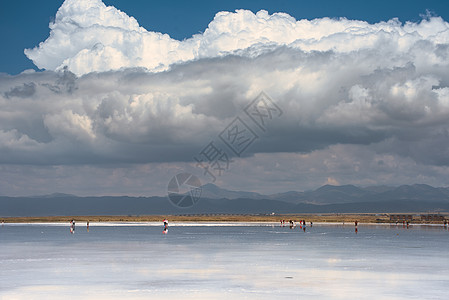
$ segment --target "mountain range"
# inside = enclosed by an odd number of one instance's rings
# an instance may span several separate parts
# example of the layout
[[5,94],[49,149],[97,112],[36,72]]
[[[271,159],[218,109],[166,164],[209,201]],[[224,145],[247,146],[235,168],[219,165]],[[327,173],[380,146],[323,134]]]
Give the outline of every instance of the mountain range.
[[357,187],[353,185],[345,185],[339,186],[325,185],[315,190],[303,192],[291,191],[269,195],[265,195],[254,192],[238,191],[234,191],[223,189],[213,184],[205,184],[202,190],[202,197],[212,199],[218,199],[222,198],[231,199],[245,198],[252,199],[268,199],[282,201],[296,204],[300,203],[315,204],[332,204],[345,203],[368,202],[406,200],[414,200],[428,202],[437,201],[449,201],[449,188],[436,188],[425,184],[403,185],[398,187],[382,186],[372,186],[364,188]]
[[403,185],[398,187],[376,186],[362,188],[351,185],[336,186],[326,185],[314,190],[302,192],[295,191],[266,195],[254,192],[227,190],[212,184],[202,185],[202,194],[198,203],[194,207],[181,209],[171,205],[167,198],[154,196],[150,197],[111,196],[91,197],[80,197],[73,195],[57,193],[49,195],[22,197],[0,197],[0,217],[15,216],[94,215],[140,215],[163,214],[259,214],[280,213],[390,213],[423,212],[449,212],[449,188],[435,187],[423,184]]

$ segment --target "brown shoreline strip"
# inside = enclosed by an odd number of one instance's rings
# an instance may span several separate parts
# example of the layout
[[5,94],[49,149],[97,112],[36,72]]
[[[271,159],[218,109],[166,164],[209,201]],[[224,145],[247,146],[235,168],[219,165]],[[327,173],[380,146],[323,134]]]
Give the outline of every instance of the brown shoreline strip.
[[[297,221],[305,219],[307,223],[312,222],[344,222],[350,224],[357,220],[360,223],[395,223],[390,218],[390,214],[303,214],[263,215],[253,215],[201,214],[189,215],[156,215],[134,216],[54,216],[32,217],[0,217],[0,221],[7,223],[14,223],[65,222],[69,223],[73,219],[80,223],[89,221],[90,222],[160,222],[166,217],[169,221],[200,222],[280,222],[281,219],[287,221],[292,220]],[[431,223],[438,224],[442,224],[441,220],[429,221],[422,221],[417,214],[415,219],[410,222],[427,224]],[[449,219],[449,215],[445,215],[445,219]]]

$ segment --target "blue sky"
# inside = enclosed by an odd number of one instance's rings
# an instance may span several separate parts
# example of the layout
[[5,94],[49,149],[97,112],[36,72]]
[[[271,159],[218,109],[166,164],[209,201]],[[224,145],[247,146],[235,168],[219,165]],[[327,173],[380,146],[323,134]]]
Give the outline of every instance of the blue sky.
[[[171,37],[182,40],[204,30],[217,12],[222,11],[233,11],[237,9],[246,9],[256,12],[262,9],[267,10],[270,14],[276,12],[286,12],[298,20],[304,18],[309,19],[325,17],[345,17],[351,19],[364,20],[371,23],[388,20],[397,16],[401,22],[410,21],[417,21],[421,19],[420,15],[425,15],[428,9],[432,14],[443,17],[445,21],[449,19],[449,1],[441,0],[415,1],[390,1],[386,0],[368,1],[349,0],[343,1],[322,0],[312,1],[289,1],[285,0],[277,1],[189,1],[143,1],[105,0],[105,5],[112,5],[137,19],[140,25],[148,30],[168,33]],[[63,1],[59,0],[42,1],[22,0],[8,1],[2,0],[0,4],[0,38],[3,42],[0,51],[0,72],[11,74],[16,74],[26,69],[37,68],[23,53],[24,49],[36,46],[47,38],[49,34],[48,23],[52,20]]]

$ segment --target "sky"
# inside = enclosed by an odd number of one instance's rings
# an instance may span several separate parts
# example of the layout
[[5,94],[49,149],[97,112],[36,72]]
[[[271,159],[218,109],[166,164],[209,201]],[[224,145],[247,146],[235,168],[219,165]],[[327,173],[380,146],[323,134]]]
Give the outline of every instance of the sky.
[[214,183],[226,189],[253,191],[268,194],[292,190],[310,190],[325,184],[367,186],[424,183],[436,186],[449,186],[449,4],[445,1],[334,1],[195,1],[132,1],[68,0],[64,1],[13,1],[0,3],[0,24],[3,43],[0,54],[0,195],[17,196],[61,192],[79,195],[127,195],[140,196],[165,195],[169,179],[178,173],[189,172],[199,177],[202,183]]

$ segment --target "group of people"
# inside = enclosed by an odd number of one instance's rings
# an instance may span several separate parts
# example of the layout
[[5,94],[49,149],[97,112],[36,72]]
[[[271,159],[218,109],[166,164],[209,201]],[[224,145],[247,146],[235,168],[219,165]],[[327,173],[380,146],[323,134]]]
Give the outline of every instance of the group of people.
[[[70,233],[73,234],[75,233],[75,224],[76,224],[74,219],[73,218],[70,222]],[[89,232],[89,221],[87,220],[86,224],[87,228],[87,232]]]
[[[403,223],[403,228],[407,227],[408,229],[410,226],[410,221],[408,220],[403,220],[402,225]],[[399,222],[399,221],[397,219],[396,224],[397,226]]]
[[[303,231],[306,231],[306,221],[304,220],[300,220],[299,223],[300,229],[303,229]],[[297,226],[295,221],[293,220],[289,220],[289,226],[291,230]],[[282,227],[284,227],[286,223],[286,221],[284,220],[280,220],[281,226]],[[312,227],[313,226],[313,222],[310,222],[310,226]]]
[[[306,221],[304,220],[300,220],[299,223],[300,229],[303,229],[304,233],[306,230],[306,226],[307,228]],[[294,220],[290,220],[288,221],[290,229],[292,229],[296,227],[297,226]],[[357,220],[354,222],[355,226],[355,232],[357,235],[358,231],[358,222]],[[280,220],[280,226],[282,227],[286,226],[286,221],[284,220]],[[314,226],[313,225],[313,222],[310,222],[310,227]]]

